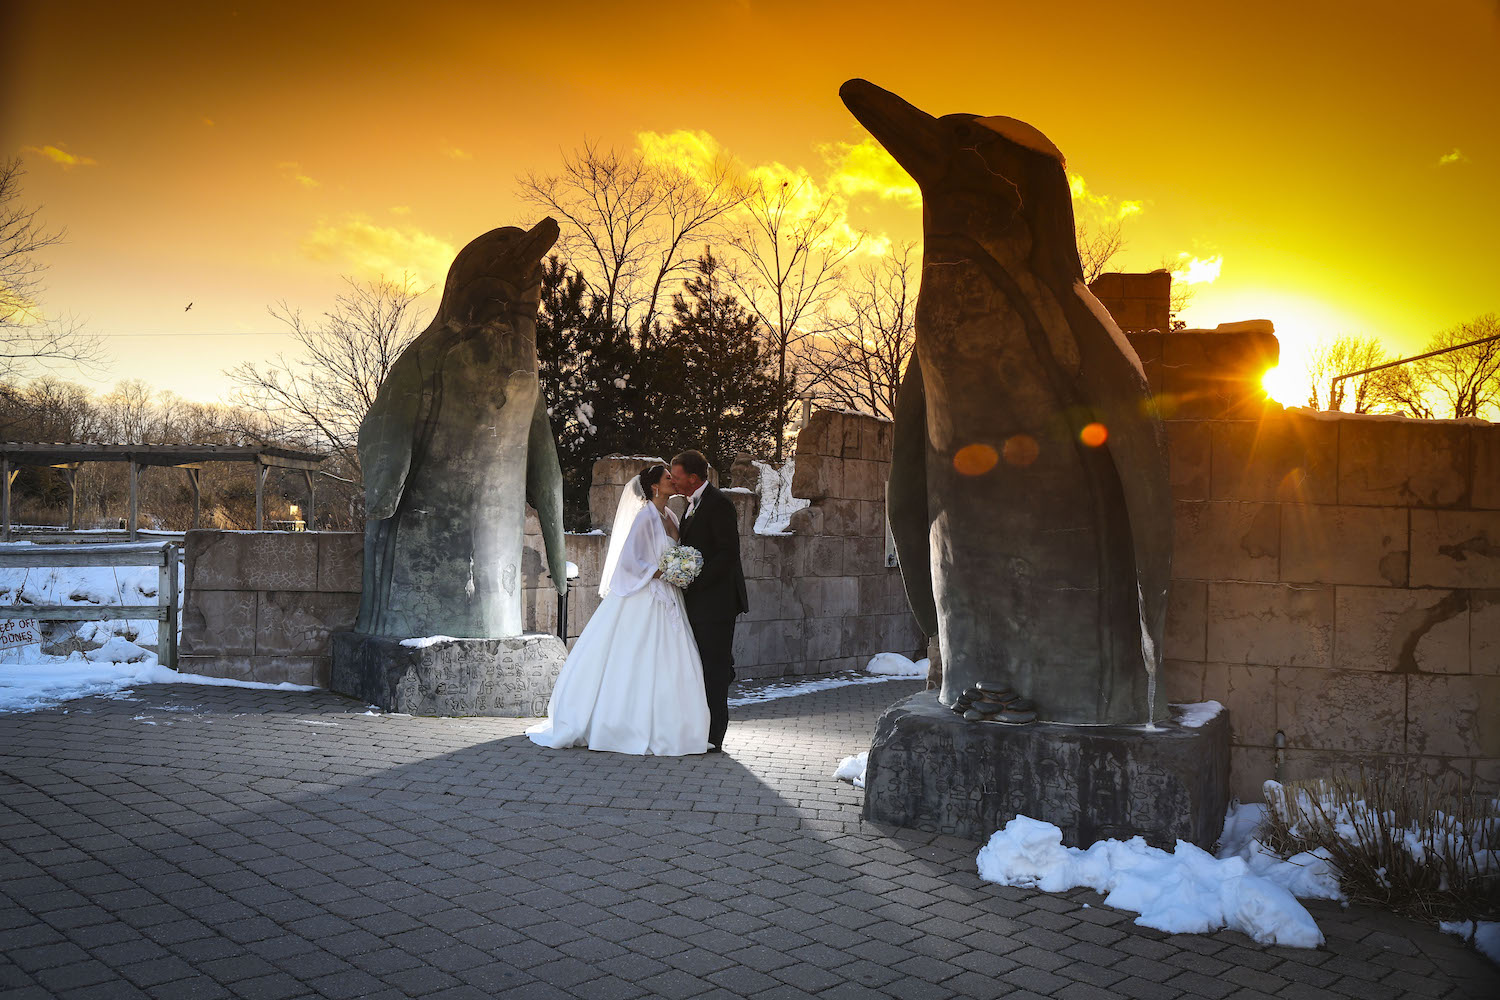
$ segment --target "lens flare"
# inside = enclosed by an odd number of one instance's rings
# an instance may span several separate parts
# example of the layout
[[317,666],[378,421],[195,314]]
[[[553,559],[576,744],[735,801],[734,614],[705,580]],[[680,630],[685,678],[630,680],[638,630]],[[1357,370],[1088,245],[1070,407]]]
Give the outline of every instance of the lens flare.
[[999,457],[995,449],[986,444],[971,444],[960,449],[955,455],[953,461],[955,469],[961,474],[967,476],[979,476],[993,469],[998,462]]
[[1088,447],[1095,448],[1102,446],[1108,438],[1108,431],[1104,424],[1097,422],[1091,422],[1083,427],[1079,435],[1080,441]]
[[1023,467],[1028,466],[1034,462],[1039,454],[1039,445],[1034,437],[1024,434],[1017,434],[1007,439],[1003,447],[1003,452],[1006,462],[1014,466]]

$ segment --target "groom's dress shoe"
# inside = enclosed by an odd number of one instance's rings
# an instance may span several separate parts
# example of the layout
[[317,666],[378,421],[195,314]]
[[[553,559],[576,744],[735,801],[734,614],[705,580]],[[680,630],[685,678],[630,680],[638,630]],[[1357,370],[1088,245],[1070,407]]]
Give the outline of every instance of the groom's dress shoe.
[[706,752],[709,753],[719,753],[723,752],[721,746],[714,744],[710,744]]

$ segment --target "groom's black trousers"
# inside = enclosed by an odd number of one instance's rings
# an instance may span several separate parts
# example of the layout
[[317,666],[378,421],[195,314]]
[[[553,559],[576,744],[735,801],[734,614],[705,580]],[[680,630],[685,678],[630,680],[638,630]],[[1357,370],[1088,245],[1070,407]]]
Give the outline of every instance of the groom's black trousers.
[[702,660],[706,699],[710,714],[708,739],[711,744],[722,745],[728,723],[728,688],[734,677],[732,648],[735,623],[734,619],[719,621],[698,621],[690,623]]

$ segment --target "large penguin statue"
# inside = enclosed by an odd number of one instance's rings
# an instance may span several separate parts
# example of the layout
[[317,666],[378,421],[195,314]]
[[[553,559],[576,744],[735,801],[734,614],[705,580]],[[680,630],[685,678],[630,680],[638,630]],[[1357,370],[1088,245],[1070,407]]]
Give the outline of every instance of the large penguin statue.
[[540,293],[540,263],[560,235],[556,221],[547,217],[529,231],[503,226],[474,239],[455,257],[435,319],[396,359],[360,427],[358,448],[365,488],[367,518],[362,598],[356,632],[378,636],[492,638],[522,634],[523,535],[527,501],[535,508],[542,528],[549,572],[560,594],[566,592],[560,463],[538,379],[535,326]]
[[1016,119],[951,113],[938,119],[864,80],[850,80],[840,90],[848,109],[914,178],[922,189],[925,244],[913,355],[899,393],[887,500],[891,526],[910,603],[923,630],[940,637],[943,664],[942,703],[952,708],[973,687],[1012,690],[1033,703],[1040,721],[1077,724],[1143,724],[1166,716],[1158,673],[1171,559],[1172,517],[1164,428],[1152,409],[1144,374],[1135,352],[1083,281],[1063,154],[1040,131]]

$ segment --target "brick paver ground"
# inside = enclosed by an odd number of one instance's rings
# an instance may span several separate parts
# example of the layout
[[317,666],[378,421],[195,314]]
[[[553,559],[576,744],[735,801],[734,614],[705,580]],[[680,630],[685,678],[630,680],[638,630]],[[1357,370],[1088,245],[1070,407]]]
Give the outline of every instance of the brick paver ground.
[[839,758],[862,749],[882,707],[915,688],[909,681],[837,689],[736,710],[726,754],[678,760],[535,748],[518,720],[419,719],[372,715],[339,696],[179,686],[139,688],[131,700],[86,699],[52,711],[0,717],[0,993],[11,1000],[66,998],[464,998],[755,998],[761,1000],[982,997],[1137,998],[1492,997],[1500,995],[1500,975],[1481,959],[1435,930],[1368,911],[1313,905],[1329,944],[1320,951],[1260,947],[1236,932],[1177,937],[1141,928],[1085,890],[1058,896],[985,884],[975,876],[976,843],[862,824],[859,792],[829,777]]

